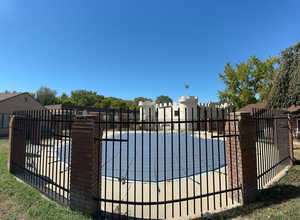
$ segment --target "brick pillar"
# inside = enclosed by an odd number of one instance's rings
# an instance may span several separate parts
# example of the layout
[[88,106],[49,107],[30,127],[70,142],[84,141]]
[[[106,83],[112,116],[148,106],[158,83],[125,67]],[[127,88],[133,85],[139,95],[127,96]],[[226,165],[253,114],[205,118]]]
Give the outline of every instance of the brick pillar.
[[15,174],[19,174],[24,172],[25,168],[25,157],[26,149],[25,134],[24,123],[25,123],[20,117],[16,116],[12,116],[10,120],[9,127],[9,136],[10,150],[8,164],[8,169],[10,173]]
[[290,159],[290,163],[292,166],[294,159],[294,149],[293,138],[294,140],[293,135],[293,117],[292,119],[289,115],[288,121],[289,131],[289,146],[291,161]]
[[[235,119],[237,119],[237,122],[231,121],[227,121],[225,131],[227,135],[234,135],[236,131],[239,136],[237,138],[233,136],[226,138],[226,153],[228,176],[228,185],[229,189],[242,186],[242,191],[235,191],[233,200],[238,201],[244,204],[247,204],[255,200],[258,192],[257,184],[256,149],[256,123],[251,117],[250,113],[236,113]],[[234,119],[233,113],[231,114],[229,119]]]
[[279,153],[279,161],[280,161],[288,157],[290,157],[284,161],[279,165],[285,167],[293,162],[290,160],[291,153],[290,139],[290,135],[288,117],[286,116],[280,116],[274,119],[274,136],[275,146]]
[[217,121],[217,126],[216,130],[220,132],[218,133],[222,133],[220,134],[224,133],[224,128],[225,126],[223,121]]
[[99,198],[99,176],[101,170],[99,164],[101,164],[101,150],[100,141],[95,139],[95,137],[102,137],[102,131],[95,125],[94,120],[78,119],[73,122],[72,127],[72,139],[71,172],[70,197],[70,206],[72,209],[80,211],[92,215],[97,213],[99,207],[98,206],[99,202],[94,198]]

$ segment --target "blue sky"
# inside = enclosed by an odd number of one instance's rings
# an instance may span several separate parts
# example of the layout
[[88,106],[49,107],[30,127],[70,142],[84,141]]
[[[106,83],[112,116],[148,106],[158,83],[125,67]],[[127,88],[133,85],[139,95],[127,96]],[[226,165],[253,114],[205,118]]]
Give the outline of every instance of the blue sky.
[[189,94],[198,96],[201,101],[217,100],[217,91],[223,88],[223,83],[219,79],[217,74],[222,72],[225,62],[235,63],[246,60],[251,54],[263,59],[277,54],[282,50],[300,40],[300,0],[273,1],[269,0],[236,1],[208,0],[111,0],[107,1],[91,0],[28,0],[24,1],[10,0],[0,0],[0,90],[35,91],[42,85],[57,90],[59,94],[77,89],[94,90],[103,95],[131,99],[138,96],[142,96],[154,98],[162,93],[176,99],[181,95],[185,95],[184,84],[190,84]]

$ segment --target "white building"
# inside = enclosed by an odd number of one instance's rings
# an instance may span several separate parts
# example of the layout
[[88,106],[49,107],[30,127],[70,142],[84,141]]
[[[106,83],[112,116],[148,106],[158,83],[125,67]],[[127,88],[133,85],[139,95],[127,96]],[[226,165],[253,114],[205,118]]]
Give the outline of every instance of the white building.
[[[184,130],[186,129],[191,130],[192,128],[197,129],[199,124],[195,122],[194,125],[188,121],[194,121],[206,119],[212,119],[221,118],[222,116],[217,113],[216,109],[224,108],[228,107],[228,104],[217,105],[212,103],[208,103],[204,104],[202,103],[198,103],[198,97],[194,96],[181,96],[178,101],[178,103],[171,103],[157,104],[153,102],[149,101],[143,102],[139,102],[140,112],[140,121],[150,122],[149,121],[155,122],[159,122],[159,129],[163,129],[165,123],[165,129],[171,129],[171,124],[174,125],[173,129],[180,130]],[[143,127],[150,128],[148,123]],[[152,129],[156,128],[155,124],[152,124]],[[176,123],[170,123],[171,121]],[[180,123],[177,122],[180,121]]]

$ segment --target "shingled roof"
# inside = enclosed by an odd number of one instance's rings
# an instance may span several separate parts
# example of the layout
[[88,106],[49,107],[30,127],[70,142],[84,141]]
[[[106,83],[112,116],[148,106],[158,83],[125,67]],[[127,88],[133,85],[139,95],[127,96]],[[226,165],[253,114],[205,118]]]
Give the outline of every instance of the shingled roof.
[[21,94],[23,93],[0,93],[0,102],[5,100],[16,96]]
[[296,113],[300,112],[300,106],[294,106],[296,105],[289,107],[290,108],[286,108],[284,109],[290,113]]
[[254,104],[251,104],[247,105],[237,111],[242,112],[248,112],[252,113],[254,109],[262,109],[266,108],[267,104],[266,106],[266,103],[258,103]]

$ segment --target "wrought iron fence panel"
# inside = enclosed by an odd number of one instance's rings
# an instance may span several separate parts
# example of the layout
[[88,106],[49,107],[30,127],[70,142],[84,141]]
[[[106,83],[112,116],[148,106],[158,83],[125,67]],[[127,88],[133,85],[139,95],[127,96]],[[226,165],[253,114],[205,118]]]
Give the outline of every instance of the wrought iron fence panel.
[[36,110],[30,111],[15,112],[14,114],[16,118],[15,129],[20,129],[24,133],[25,139],[25,169],[24,175],[20,176],[24,181],[30,184],[52,199],[62,204],[66,205],[69,203],[70,187],[71,155],[71,148],[72,144],[71,133],[71,126],[73,118],[73,115],[72,111],[66,110],[55,110],[51,111],[45,110]]
[[[239,178],[238,173],[232,172],[234,168],[238,169],[238,163],[227,157],[238,157],[232,153],[236,151],[238,139],[237,127],[238,121],[234,112],[225,109],[209,108],[178,108],[168,107],[166,108],[142,108],[138,111],[121,110],[99,111],[96,123],[103,132],[100,143],[102,150],[102,161],[99,167],[100,192],[99,197],[99,214],[103,217],[150,219],[157,219],[176,218],[186,216],[198,216],[204,213],[230,206],[239,203],[241,187],[233,184]],[[235,126],[229,126],[225,133],[225,123],[231,123]]]
[[258,188],[262,189],[269,185],[273,180],[280,172],[283,169],[290,158],[288,147],[288,140],[286,137],[286,146],[279,146],[278,139],[283,135],[287,135],[288,129],[284,134],[280,134],[277,125],[276,127],[277,120],[281,119],[286,120],[286,125],[287,123],[288,117],[283,111],[274,109],[254,109],[252,113],[256,123],[257,137],[256,135],[257,143],[256,141],[257,161],[257,170]]

